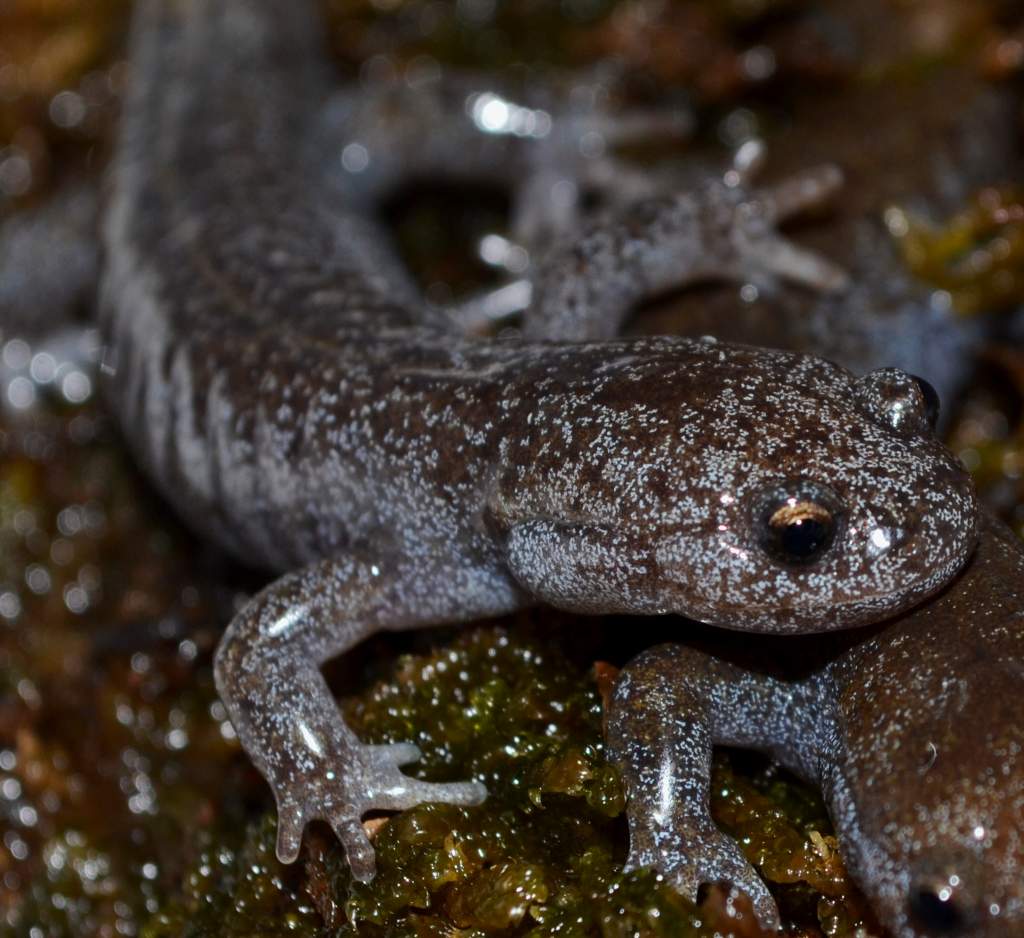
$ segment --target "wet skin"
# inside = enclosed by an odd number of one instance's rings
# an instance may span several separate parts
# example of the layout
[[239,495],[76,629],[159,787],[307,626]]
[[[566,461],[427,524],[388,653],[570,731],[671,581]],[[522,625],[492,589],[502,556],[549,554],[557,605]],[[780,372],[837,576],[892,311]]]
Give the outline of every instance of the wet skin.
[[716,828],[707,809],[712,743],[758,748],[822,787],[847,866],[891,932],[900,938],[1020,938],[1024,933],[1024,553],[1021,542],[999,521],[987,519],[978,550],[958,578],[937,597],[869,636],[803,681],[786,682],[763,676],[691,648],[669,644],[647,651],[623,670],[613,696],[608,721],[612,757],[621,766],[629,795],[630,867],[655,866],[691,896],[702,882],[732,879],[753,897],[760,921],[769,927],[779,923],[774,901],[735,843]]
[[[375,859],[359,820],[370,809],[402,809],[428,799],[474,804],[486,794],[478,783],[439,785],[412,780],[397,768],[418,757],[414,745],[365,746],[344,723],[318,668],[374,632],[470,621],[541,601],[586,612],[676,613],[731,628],[782,634],[854,626],[901,611],[943,586],[975,546],[976,500],[966,472],[932,435],[927,387],[889,369],[862,377],[810,356],[678,338],[612,339],[636,301],[698,279],[791,277],[823,290],[842,287],[841,273],[777,235],[774,223],[829,195],[838,177],[825,168],[762,191],[751,186],[749,153],[725,176],[687,194],[657,194],[572,228],[536,267],[522,338],[498,341],[466,335],[450,315],[419,298],[373,212],[374,200],[402,174],[437,167],[471,179],[506,166],[511,188],[532,192],[528,230],[565,230],[533,184],[553,167],[566,174],[564,139],[479,133],[464,106],[445,112],[443,89],[420,89],[428,125],[417,135],[372,93],[348,108],[335,103],[314,4],[253,0],[144,0],[137,8],[132,51],[134,68],[103,226],[106,256],[101,299],[109,397],[140,463],[186,519],[243,560],[285,574],[250,601],[230,624],[216,656],[216,681],[242,743],[275,792],[279,813],[278,856],[294,860],[307,820],[326,819],[344,843],[355,876],[370,879]],[[324,149],[365,131],[358,168],[325,171]]]

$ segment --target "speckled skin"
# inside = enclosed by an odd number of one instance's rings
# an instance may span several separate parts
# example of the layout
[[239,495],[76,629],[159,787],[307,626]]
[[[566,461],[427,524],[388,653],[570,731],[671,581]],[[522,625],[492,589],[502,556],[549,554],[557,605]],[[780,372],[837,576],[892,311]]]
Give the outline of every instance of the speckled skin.
[[[790,768],[821,785],[850,870],[892,933],[900,938],[1019,938],[1024,935],[1024,560],[1024,549],[1010,530],[992,518],[985,523],[979,549],[956,581],[936,598],[874,633],[801,682],[785,682],[753,673],[693,649],[669,644],[646,652],[623,670],[613,695],[608,720],[610,749],[623,771],[630,798],[631,867],[655,866],[692,896],[700,883],[730,878],[753,896],[760,919],[769,927],[779,922],[774,901],[732,840],[717,830],[707,808],[712,743],[764,749]],[[946,927],[938,927],[929,904],[946,912]]]
[[[432,785],[409,779],[397,767],[416,758],[415,746],[363,746],[343,723],[318,667],[374,632],[473,620],[541,601],[588,612],[679,613],[732,628],[784,633],[856,625],[902,610],[948,582],[974,547],[976,502],[968,476],[925,426],[921,389],[899,371],[862,379],[814,357],[674,338],[580,341],[622,319],[631,301],[699,277],[791,275],[834,287],[836,271],[778,237],[772,223],[833,189],[835,174],[822,171],[765,192],[748,187],[745,164],[695,193],[661,197],[584,230],[541,265],[526,322],[534,340],[487,340],[459,334],[449,315],[418,298],[359,188],[377,186],[368,175],[320,171],[324,103],[331,92],[313,3],[267,0],[143,0],[136,9],[134,71],[105,215],[102,319],[110,342],[105,363],[111,402],[141,463],[186,520],[248,562],[287,573],[250,601],[230,624],[216,656],[216,682],[243,744],[274,790],[279,810],[279,857],[295,859],[307,820],[325,818],[343,840],[355,876],[373,876],[373,852],[358,821],[371,809],[400,809],[425,800],[479,802],[485,791],[475,783]],[[834,543],[816,563],[792,566],[762,549],[763,508],[780,494],[828,499],[838,519]],[[460,134],[449,167],[477,163]],[[506,136],[497,151],[542,143]]]

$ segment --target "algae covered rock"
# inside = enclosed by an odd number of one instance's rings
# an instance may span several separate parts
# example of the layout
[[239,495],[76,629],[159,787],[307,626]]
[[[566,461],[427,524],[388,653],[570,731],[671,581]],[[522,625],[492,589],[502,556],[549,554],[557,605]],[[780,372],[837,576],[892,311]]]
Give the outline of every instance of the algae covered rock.
[[[339,846],[325,828],[310,832],[301,865],[285,869],[273,858],[273,813],[253,817],[244,831],[215,835],[182,886],[146,927],[146,938],[245,934],[430,935],[667,936],[761,935],[741,896],[713,888],[698,906],[686,900],[650,871],[622,873],[627,845],[623,795],[616,770],[606,762],[601,730],[601,698],[593,669],[564,657],[559,642],[524,621],[513,627],[490,626],[467,630],[433,652],[398,658],[391,676],[343,703],[354,728],[371,743],[415,741],[425,755],[410,771],[436,782],[472,776],[487,783],[491,796],[479,807],[427,804],[383,820],[369,820],[378,857],[378,875],[369,885],[351,881]],[[865,915],[839,860],[822,805],[812,792],[763,764],[720,757],[713,784],[715,815],[772,883],[796,934],[853,934]]]

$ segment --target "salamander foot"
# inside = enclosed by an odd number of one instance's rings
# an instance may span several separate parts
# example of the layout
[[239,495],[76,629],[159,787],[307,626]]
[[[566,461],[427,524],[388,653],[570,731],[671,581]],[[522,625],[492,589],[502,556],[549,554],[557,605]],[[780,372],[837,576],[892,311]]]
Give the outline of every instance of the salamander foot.
[[305,824],[318,818],[329,824],[344,847],[354,879],[363,882],[372,880],[376,872],[375,853],[361,822],[363,815],[372,811],[401,811],[429,801],[458,805],[477,805],[486,798],[486,788],[478,782],[432,783],[411,778],[400,771],[399,766],[416,761],[421,752],[414,744],[398,743],[387,745],[357,745],[341,753],[323,754],[312,767],[305,768],[301,785],[289,780],[286,784],[274,786],[278,809],[277,856],[283,863],[291,863],[297,858]]
[[762,927],[769,930],[778,930],[782,928],[777,905],[757,871],[742,854],[734,840],[714,827],[685,839],[671,835],[659,839],[658,845],[640,850],[631,849],[625,867],[627,871],[648,867],[652,867],[659,872],[682,894],[692,901],[696,901],[700,885],[729,882],[745,893],[751,901],[756,918]]

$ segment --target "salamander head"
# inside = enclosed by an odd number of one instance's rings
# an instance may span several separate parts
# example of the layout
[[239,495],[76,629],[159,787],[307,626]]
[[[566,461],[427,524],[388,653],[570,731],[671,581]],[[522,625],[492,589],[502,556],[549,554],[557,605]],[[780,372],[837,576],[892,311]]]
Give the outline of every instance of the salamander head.
[[948,582],[970,555],[976,540],[977,499],[967,471],[932,434],[937,401],[925,383],[892,368],[857,378],[839,366],[808,356],[719,344],[665,345],[660,354],[623,356],[565,391],[535,417],[530,451],[521,457],[531,468],[518,473],[520,483],[540,494],[523,513],[545,518],[545,546],[529,548],[512,570],[540,596],[558,605],[601,611],[672,612],[721,626],[764,632],[823,631],[877,621],[913,605]]
[[834,689],[837,719],[836,745],[827,759],[834,773],[825,785],[846,862],[893,935],[908,938],[1024,938],[1024,556],[1024,548],[1015,534],[990,516],[982,516],[980,544],[963,572],[937,597],[886,626],[831,665],[826,685]]
[[[1006,817],[991,832],[979,818],[969,831],[953,831],[946,834],[947,842],[939,849],[925,849],[910,867],[906,893],[890,918],[894,932],[907,938],[1021,938],[1024,934],[1024,861],[1021,856],[1020,840],[1022,819],[1018,800],[1015,824]],[[968,825],[973,819],[963,818]],[[988,815],[983,809],[979,814]]]
[[[726,386],[711,404],[706,454],[695,470],[707,507],[703,514],[692,500],[675,539],[668,535],[656,554],[660,565],[695,600],[695,617],[726,626],[750,627],[751,622],[768,631],[817,631],[858,625],[906,609],[949,581],[974,548],[977,505],[969,474],[932,434],[937,405],[928,385],[891,368],[855,380],[813,359],[782,359],[773,380],[752,388]],[[739,429],[731,438],[722,421],[729,413]],[[823,388],[816,372],[832,372],[833,385]],[[700,559],[691,569],[685,557]]]
[[1019,663],[1005,666],[990,659],[963,670],[955,666],[941,682],[904,686],[904,695],[935,693],[935,698],[909,704],[864,731],[856,767],[846,772],[847,808],[836,811],[841,844],[854,873],[891,933],[899,938],[1024,938],[1024,697],[1024,670]]

